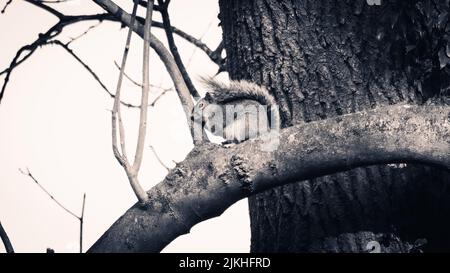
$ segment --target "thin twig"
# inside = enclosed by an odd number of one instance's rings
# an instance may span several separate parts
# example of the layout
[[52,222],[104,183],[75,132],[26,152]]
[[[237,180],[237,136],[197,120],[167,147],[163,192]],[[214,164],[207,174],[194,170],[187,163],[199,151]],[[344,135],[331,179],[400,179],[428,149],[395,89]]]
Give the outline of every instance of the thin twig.
[[83,247],[83,231],[84,219],[85,205],[86,197],[86,193],[84,193],[83,198],[81,214],[81,217],[79,218],[80,222],[80,236],[79,240],[80,248],[80,253],[82,253]]
[[[4,95],[5,90],[10,78],[10,76],[14,68],[19,65],[33,54],[38,47],[50,39],[58,35],[61,31],[59,22],[53,26],[46,32],[42,34],[40,34],[38,38],[34,42],[29,45],[26,45],[19,49],[15,56],[11,62],[9,67],[1,72],[0,71],[0,75],[6,73],[6,76],[2,88],[0,92],[0,103]],[[20,58],[24,52],[28,53],[22,58]]]
[[40,8],[42,8],[60,18],[60,19],[56,24],[51,27],[44,33],[40,33],[37,39],[30,44],[24,46],[19,49],[10,64],[9,67],[0,72],[0,75],[6,74],[5,79],[4,77],[3,85],[0,91],[0,103],[3,97],[12,72],[15,68],[21,64],[31,56],[35,52],[37,48],[46,44],[52,39],[59,35],[62,31],[64,27],[78,22],[92,20],[97,20],[101,21],[106,20],[117,20],[111,15],[106,13],[102,14],[83,15],[75,16],[68,16],[64,15],[60,16],[57,11],[52,9],[47,6],[35,1],[30,0],[26,0],[26,2],[30,3]]
[[170,91],[173,91],[173,88],[168,88],[170,89],[163,89],[159,95],[153,99],[153,101],[148,105],[150,106],[154,106],[159,99],[165,94]]
[[[161,86],[150,84],[149,86],[154,88],[156,89],[160,89],[161,91],[155,99],[150,103],[147,105],[150,107],[154,106],[155,104],[163,94],[164,95],[166,92],[173,91],[173,87],[168,88],[164,88]],[[137,86],[141,88],[142,88],[143,85],[139,83],[124,72],[124,76],[131,82]],[[121,68],[117,62],[115,60],[114,62],[115,66],[120,70],[121,70]]]
[[24,0],[27,2],[40,8],[45,10],[49,12],[60,19],[64,18],[65,16],[65,15],[58,11],[44,4],[46,2],[41,1],[31,0]]
[[[65,50],[86,69],[99,84],[106,92],[111,98],[115,98],[115,96],[106,86],[101,80],[98,75],[94,72],[92,68],[83,61],[67,44],[65,44],[58,40],[53,40],[46,42],[46,44],[50,44],[57,45],[61,47]],[[137,105],[121,101],[120,102],[121,104],[127,107],[132,108],[138,108],[139,106]]]
[[20,172],[25,175],[31,178],[39,187],[45,193],[61,208],[80,222],[79,244],[80,248],[80,253],[82,252],[83,242],[83,228],[84,218],[85,204],[86,194],[83,195],[82,208],[81,212],[81,216],[79,216],[72,211],[67,208],[52,195],[46,188],[42,186],[39,182],[28,169],[25,171],[21,169],[19,169]]
[[[114,21],[118,21],[131,28],[142,37],[144,33],[143,29],[143,25],[137,22],[131,23],[131,16],[112,1],[110,0],[92,0],[109,13],[85,15],[65,15],[46,5],[42,1],[26,0],[25,1],[50,13],[59,18],[59,22],[57,23],[45,33],[39,35],[39,39],[34,42],[30,45],[25,46],[18,52],[8,68],[1,72],[0,75],[7,72],[0,95],[0,103],[1,101],[7,84],[13,69],[30,57],[35,50],[46,42],[60,34],[66,26],[79,22],[91,20],[97,20],[101,21],[105,20]],[[176,64],[171,53],[167,50],[162,42],[154,36],[150,34],[150,46],[154,49],[161,59],[174,83],[174,85],[180,99],[185,114],[186,120],[191,127],[190,116],[193,106],[193,102],[190,93]],[[21,58],[23,52],[29,53]]]
[[[79,22],[93,20],[103,21],[105,20],[109,21],[120,22],[125,25],[130,25],[126,21],[130,16],[111,1],[107,0],[100,0],[94,1],[110,13],[106,13],[87,15],[65,15],[43,3],[55,3],[64,2],[65,0],[46,1],[24,0],[37,7],[42,9],[59,18],[59,22],[43,34],[39,34],[39,39],[29,45],[26,45],[19,49],[9,67],[0,72],[0,75],[6,74],[0,95],[0,103],[2,99],[7,85],[9,81],[11,72],[18,66],[28,59],[35,51],[40,46],[50,39],[55,37],[60,34],[63,28],[72,24]],[[169,73],[174,81],[176,89],[184,106],[185,110],[190,106],[189,98],[184,93],[182,85],[178,79],[177,71],[173,67],[170,62],[170,54],[167,54],[163,45],[159,40],[154,38],[151,46],[154,48],[165,64]],[[208,46],[190,35],[175,27],[171,27],[172,32],[178,35],[187,41],[193,44],[205,52],[219,67],[219,71],[224,71],[223,65],[224,61],[219,55],[214,53]],[[152,22],[153,27],[164,28],[163,22]],[[23,52],[28,52],[21,60],[20,58]],[[141,32],[133,26],[134,31]],[[184,111],[189,114],[191,111]],[[154,8],[158,7],[155,4]]]
[[12,0],[9,0],[5,5],[1,11],[1,13],[4,13],[5,12],[7,7],[12,3]]
[[21,169],[19,169],[20,172],[25,175],[31,178],[51,199],[60,207],[75,218],[80,219],[80,217],[60,203],[51,193],[44,188],[32,174],[27,168],[27,170],[26,172]]
[[[171,28],[172,32],[198,48],[204,52],[210,59],[212,61],[218,65],[220,67],[224,66],[224,60],[221,56],[219,53],[219,55],[215,54],[215,50],[213,50],[200,40],[174,26],[171,26]],[[164,28],[164,24],[160,22],[154,22],[156,21],[152,22],[152,26],[160,28]],[[224,49],[222,48],[221,52]]]
[[89,32],[97,27],[102,23],[100,22],[98,22],[98,23],[89,27],[89,28],[79,35],[75,37],[71,38],[71,40],[67,43],[65,44],[68,46],[72,43],[89,33]]
[[2,240],[5,247],[6,252],[9,253],[14,253],[14,249],[8,236],[1,223],[0,221],[0,237]]
[[[143,35],[143,24],[136,22],[132,25],[130,22],[131,15],[126,12],[118,6],[113,1],[107,0],[92,0],[97,4],[107,11],[107,13],[84,15],[66,15],[61,13],[46,5],[42,1],[26,0],[25,1],[54,15],[61,20],[47,32],[39,35],[39,39],[30,45],[27,45],[18,51],[10,66],[1,72],[0,75],[7,73],[0,95],[0,103],[1,101],[12,71],[16,67],[29,58],[36,48],[40,46],[46,41],[57,36],[61,33],[62,29],[74,23],[92,20],[104,21],[105,20],[119,22],[131,28],[142,37]],[[187,122],[190,124],[190,115],[193,103],[190,93],[177,66],[172,56],[159,39],[151,35],[150,45],[157,53],[165,65],[168,72],[174,83],[175,89],[177,92],[184,110]],[[203,50],[211,57],[207,52],[212,52],[207,46],[188,34],[172,26],[172,31],[181,37],[199,47]],[[159,22],[151,22],[156,27],[163,27],[163,24]],[[25,57],[21,58],[23,51],[29,52]]]
[[[198,40],[201,41],[204,37],[209,31],[213,23],[214,19],[212,19],[208,24],[206,29],[203,33]],[[190,64],[198,48],[199,47],[194,47],[194,48],[191,55],[190,56],[186,64],[186,67],[189,67]]]
[[[136,80],[134,79],[129,75],[125,72],[124,71],[124,76],[132,83],[138,87],[142,88],[143,85]],[[163,90],[164,91],[168,91],[174,88],[170,87],[172,88],[164,88],[161,86],[156,85],[152,84],[149,84],[150,87]],[[119,64],[115,61],[114,62],[115,66],[120,70],[121,70],[121,68]]]
[[165,169],[169,171],[170,169],[161,159],[156,152],[156,151],[153,146],[150,145],[149,147],[152,151],[158,161]]
[[[130,82],[139,87],[142,88],[142,84],[138,82],[135,80],[125,72],[123,72],[123,74]],[[115,66],[120,70],[122,70],[121,66],[115,61],[114,62]]]

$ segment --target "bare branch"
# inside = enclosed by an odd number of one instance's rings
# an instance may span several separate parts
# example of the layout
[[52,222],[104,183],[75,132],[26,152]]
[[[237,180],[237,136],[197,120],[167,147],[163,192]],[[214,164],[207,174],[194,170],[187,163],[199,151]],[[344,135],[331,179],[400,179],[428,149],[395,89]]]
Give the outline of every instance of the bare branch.
[[[0,75],[6,74],[2,88],[0,91],[0,102],[2,101],[8,82],[9,82],[12,71],[30,57],[35,51],[39,47],[46,44],[50,40],[56,37],[62,32],[63,28],[67,26],[81,21],[96,20],[102,21],[103,20],[111,20],[112,16],[108,14],[96,14],[92,15],[68,16],[63,16],[57,23],[50,28],[44,33],[39,34],[37,39],[33,42],[20,48],[11,62],[8,68],[0,72]],[[26,0],[35,5],[36,1]]]
[[79,218],[80,222],[80,231],[79,235],[80,235],[79,241],[80,249],[80,253],[82,253],[83,247],[83,231],[84,219],[85,205],[86,197],[86,193],[84,193],[83,198],[82,204],[81,217]]
[[19,169],[20,172],[25,175],[31,178],[51,199],[60,207],[75,218],[80,219],[80,216],[76,215],[75,213],[68,209],[63,205],[48,191],[44,188],[32,174],[27,168],[27,171],[23,171],[22,169]]
[[[151,84],[148,86],[158,89],[162,90],[161,91],[155,98],[152,102],[148,104],[149,107],[153,107],[160,98],[166,93],[170,91],[173,91],[173,87],[168,88],[164,88],[160,86],[156,86],[156,85]],[[137,86],[141,88],[142,88],[143,85],[139,83],[124,72],[124,76],[131,82]],[[114,61],[115,66],[120,70],[122,68],[116,63],[118,62]]]
[[158,161],[165,169],[169,171],[170,169],[160,158],[156,152],[156,151],[152,145],[149,146],[155,156]]
[[[15,56],[11,62],[8,68],[0,72],[0,75],[6,73],[6,75],[2,88],[0,92],[0,103],[4,95],[5,90],[10,78],[11,72],[12,74],[13,69],[22,63],[27,59],[34,53],[36,49],[50,39],[56,36],[61,32],[61,27],[59,22],[53,26],[46,32],[42,34],[39,34],[39,37],[32,44],[26,45],[19,49]],[[26,52],[25,56],[21,58],[22,54]]]
[[80,253],[82,253],[83,243],[83,230],[84,218],[85,204],[86,194],[83,195],[82,208],[81,212],[81,216],[79,216],[72,211],[67,208],[60,202],[44,187],[39,182],[32,174],[28,169],[25,171],[21,169],[19,169],[20,172],[25,175],[31,178],[39,187],[47,195],[61,208],[80,222],[79,241]]
[[151,30],[152,16],[154,0],[148,0],[146,18],[144,30],[143,63],[143,78],[142,95],[139,128],[138,141],[136,149],[135,158],[133,165],[133,169],[137,172],[139,171],[142,161],[145,141],[147,120],[147,108],[149,97],[149,46]]
[[[139,129],[134,161],[131,166],[126,156],[125,138],[125,134],[121,117],[120,106],[120,94],[123,77],[125,73],[125,68],[128,55],[131,37],[133,31],[130,26],[127,37],[125,49],[123,55],[119,78],[117,86],[116,97],[112,113],[112,124],[113,150],[117,159],[124,168],[127,174],[130,184],[140,203],[144,204],[148,199],[147,193],[143,190],[138,180],[138,174],[142,163],[147,127],[147,118],[149,94],[149,46],[151,34],[151,27],[153,8],[153,1],[148,2],[144,30],[143,63],[143,79],[140,112]],[[138,4],[135,0],[131,17],[130,25],[134,25],[135,21]],[[117,146],[117,123],[119,127],[119,135],[121,146],[121,150],[120,152]]]
[[[72,50],[65,44],[58,40],[48,40],[51,38],[57,36],[56,34],[52,35],[48,34],[57,28],[53,27],[44,34],[43,34],[35,41],[32,44],[24,46],[20,49],[19,49],[8,68],[0,72],[0,75],[7,73],[0,93],[0,101],[2,99],[8,83],[10,79],[10,76],[14,69],[17,67],[30,57],[40,46],[51,45],[57,45],[61,47],[65,50],[81,64],[93,77],[108,94],[110,97],[114,98],[114,94],[112,94],[94,71]],[[136,108],[139,106],[128,103],[121,102],[124,106],[132,108]],[[26,53],[21,59],[21,57],[25,51]]]
[[187,71],[184,65],[175,42],[173,35],[172,28],[168,11],[169,1],[158,0],[159,5],[161,8],[161,13],[163,21],[164,28],[169,46],[169,48],[180,71],[187,86],[189,90],[191,95],[195,98],[200,98],[200,95],[193,84]]
[[[224,69],[223,71],[225,71],[225,60],[221,57],[221,54],[224,48],[222,46],[222,48],[218,55],[216,51],[217,50],[213,50],[200,40],[174,26],[171,26],[171,28],[172,32],[195,46],[201,50],[215,63],[220,67]],[[164,29],[165,28],[163,23],[154,21],[152,23],[153,28],[154,27],[162,28]],[[142,23],[143,19],[142,21],[138,16],[137,20]]]
[[[59,35],[64,27],[79,22],[92,20],[105,21],[103,20],[119,22],[126,25],[129,24],[130,15],[125,12],[111,1],[107,0],[98,0],[97,4],[101,5],[102,2],[107,3],[110,10],[107,9],[110,13],[86,15],[75,15],[71,16],[65,15],[42,3],[59,3],[64,1],[43,1],[25,0],[25,1],[54,15],[61,20],[51,28],[45,34],[39,34],[39,38],[31,44],[23,46],[16,54],[9,67],[0,72],[0,75],[6,74],[2,88],[0,91],[0,102],[1,102],[13,69],[20,65],[32,55],[39,46],[45,45],[47,41]],[[174,82],[189,123],[188,110],[193,104],[190,97],[186,93],[187,87],[181,81],[182,76],[173,63],[174,61],[171,55],[167,51],[162,43],[157,39],[151,39],[151,45],[156,51],[166,65],[168,71]],[[207,46],[191,36],[176,28],[172,27],[173,32],[191,42],[206,52],[211,52]],[[142,25],[135,23],[133,28],[142,38]],[[151,22],[155,27],[164,28],[163,24],[159,22]],[[128,107],[136,108],[137,106],[131,104],[121,103]],[[24,52],[28,53],[24,57],[20,58]],[[111,93],[107,91],[109,95],[113,97]],[[119,14],[113,12],[117,11]]]
[[153,99],[153,101],[148,105],[150,106],[154,106],[159,99],[165,94],[170,91],[173,91],[173,89],[171,88],[167,89],[163,89],[158,96]]
[[[143,85],[132,78],[124,71],[123,74],[130,82],[139,87],[142,88]],[[115,61],[114,62],[115,66],[120,70],[122,70],[121,66]]]
[[[191,125],[190,114],[193,107],[193,101],[190,95],[190,93],[178,68],[173,58],[173,57],[160,40],[153,35],[150,35],[150,45],[156,52],[165,65],[168,72],[172,79],[184,110],[187,122]],[[92,0],[96,3],[111,14],[112,14],[121,22],[130,27],[142,38],[144,33],[143,25],[136,21],[133,25],[131,22],[131,16],[112,1],[110,0]]]
[[[2,87],[0,91],[0,102],[2,101],[6,88],[10,79],[11,74],[14,68],[21,64],[23,62],[33,54],[36,49],[36,47],[34,48],[30,48],[32,47],[28,45],[19,49],[12,61],[7,69],[3,70],[0,74],[1,75],[6,73],[5,79],[4,79]],[[19,60],[20,56],[22,56],[22,53],[26,51],[28,51],[28,52],[23,58]]]
[[6,252],[9,253],[14,253],[14,249],[8,236],[1,223],[0,221],[0,237],[2,240],[5,247]]
[[97,27],[102,23],[100,22],[98,22],[98,23],[89,27],[89,28],[79,35],[75,37],[71,38],[71,40],[65,45],[69,46],[72,43],[81,38],[87,34],[92,30]]
[[[88,71],[99,84],[110,96],[110,97],[114,97],[114,94],[112,94],[96,73],[82,60],[81,59],[69,46],[69,43],[65,44],[58,40],[52,40],[47,42],[47,44],[52,44],[57,45],[61,47],[66,51],[76,60]],[[131,107],[134,105],[130,105],[128,104],[126,105]]]
[[[148,198],[146,194],[143,190],[138,181],[137,172],[134,171],[128,160],[127,155],[125,139],[125,132],[123,122],[121,115],[120,101],[121,89],[126,64],[133,30],[129,28],[126,40],[125,48],[123,53],[122,62],[116,92],[112,114],[112,135],[113,151],[116,158],[125,170],[132,189],[138,198],[139,202],[144,203]],[[133,7],[131,23],[134,23],[137,11],[138,4],[135,0]],[[117,144],[118,140],[117,135],[117,126],[118,126],[120,146],[120,151]],[[140,105],[140,110],[143,107],[147,108],[147,102],[145,105]]]
[[63,14],[49,6],[45,5],[43,1],[29,0],[25,0],[25,1],[42,9],[47,11],[53,15],[61,19],[66,16]]
[[222,58],[222,53],[224,49],[223,41],[221,41],[217,48],[213,51],[208,47],[204,44],[201,41],[206,34],[210,27],[213,22],[212,20],[208,25],[207,31],[204,32],[202,36],[198,39],[196,39],[192,37],[189,39],[193,39],[192,43],[197,46],[193,51],[187,62],[186,67],[188,67],[196,52],[198,48],[199,49],[203,50],[208,56],[211,60],[219,66],[219,69],[217,73],[218,74],[221,72],[226,71],[226,62],[224,58]]
[[[142,88],[143,85],[136,80],[134,79],[129,75],[125,72],[124,71],[124,76],[132,83],[138,87]],[[149,84],[149,86],[156,89],[160,89],[163,92],[171,91],[174,88],[172,87],[168,88],[164,88],[161,86],[156,85],[152,84]],[[121,68],[119,64],[115,61],[114,62],[115,66],[120,70],[121,70]],[[149,106],[152,106],[152,104],[149,104]]]
[[244,142],[229,148],[213,144],[206,144],[195,148],[184,161],[171,170],[163,181],[148,191],[151,202],[144,210],[135,205],[114,223],[111,227],[91,248],[88,252],[158,252],[177,237],[188,232],[193,225],[221,214],[230,206],[241,199],[278,186],[368,165],[392,163],[418,163],[438,166],[450,171],[450,143],[448,138],[450,131],[449,106],[422,106],[396,105],[358,113],[340,116],[336,118],[292,126],[281,131],[278,150],[268,152],[259,148],[268,140],[263,138]]
[[[6,74],[2,88],[0,92],[0,103],[3,97],[12,72],[17,67],[29,58],[36,50],[38,48],[42,46],[51,44],[60,46],[64,49],[82,65],[94,78],[107,93],[110,97],[114,98],[114,94],[112,94],[94,71],[69,48],[70,42],[66,44],[58,40],[52,40],[61,33],[63,28],[68,25],[79,22],[80,18],[73,16],[64,16],[61,20],[50,28],[44,33],[39,35],[35,41],[28,45],[26,45],[19,49],[10,64],[8,68],[0,72],[0,75]],[[107,14],[96,14],[98,15],[79,16],[84,18],[82,20],[99,20],[100,22],[106,18],[108,18]],[[136,108],[139,106],[128,103],[121,102],[122,105],[132,108]],[[34,4],[36,1],[30,1]]]
[[12,3],[12,0],[8,0],[8,1],[5,5],[1,11],[1,13],[4,13],[9,5]]

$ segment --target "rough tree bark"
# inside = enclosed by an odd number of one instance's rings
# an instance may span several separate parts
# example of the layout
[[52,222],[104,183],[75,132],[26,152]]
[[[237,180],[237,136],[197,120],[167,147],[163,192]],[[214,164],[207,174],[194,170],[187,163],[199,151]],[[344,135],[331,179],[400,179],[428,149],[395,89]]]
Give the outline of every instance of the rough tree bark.
[[[393,28],[399,18],[410,17],[423,24],[425,33],[432,33],[432,26],[427,21],[444,14],[448,9],[448,1],[431,0],[419,7],[415,14],[404,12],[419,1],[382,1],[382,6],[368,6],[365,0],[220,0],[220,16],[227,55],[227,68],[232,79],[246,79],[267,86],[280,104],[283,126],[318,120],[372,108],[376,106],[396,104],[404,101],[421,104],[430,96],[441,92],[439,83],[449,78],[440,78],[440,73],[432,73],[432,77],[424,78],[419,68],[413,66],[405,55],[408,45],[398,42],[402,28]],[[364,252],[368,241],[376,240],[381,244],[382,252],[411,252],[417,239],[427,239],[422,249],[428,251],[450,251],[449,217],[450,205],[449,172],[419,165],[408,164],[375,166],[357,169],[296,184],[291,184],[259,194],[249,199],[252,237],[251,252]],[[435,63],[431,56],[432,46],[421,48],[421,61]],[[431,41],[437,37],[424,37]]]
[[[261,145],[267,145],[267,140],[261,139],[252,140],[230,147],[207,143],[194,148],[184,161],[171,170],[163,181],[148,191],[149,201],[144,204],[137,204],[130,209],[108,229],[105,233],[91,248],[88,252],[158,252],[178,236],[189,232],[190,228],[197,223],[219,215],[227,208],[240,199],[277,186],[342,170],[348,170],[358,166],[365,166],[376,163],[399,162],[419,162],[439,166],[450,170],[450,106],[432,106],[424,107],[418,106],[400,105],[347,115],[323,121],[297,125],[282,130],[278,149],[271,151],[263,150]],[[409,134],[403,137],[405,130]]]

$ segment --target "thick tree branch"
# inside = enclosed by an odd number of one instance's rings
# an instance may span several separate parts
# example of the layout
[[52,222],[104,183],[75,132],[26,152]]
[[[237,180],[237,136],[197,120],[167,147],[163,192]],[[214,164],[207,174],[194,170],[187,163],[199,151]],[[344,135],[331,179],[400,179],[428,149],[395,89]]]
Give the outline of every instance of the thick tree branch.
[[1,223],[0,221],[0,238],[1,238],[3,243],[5,247],[6,252],[9,253],[14,253],[14,249],[8,236]]
[[372,111],[346,115],[331,119],[299,125],[282,130],[278,149],[272,152],[265,152],[261,150],[262,139],[247,141],[230,148],[209,144],[196,147],[187,157],[185,161],[170,171],[165,180],[148,191],[149,201],[145,210],[135,205],[131,208],[91,247],[90,252],[158,252],[177,237],[188,232],[193,225],[210,218],[221,215],[227,208],[237,201],[250,195],[278,186],[367,165],[391,163],[421,163],[435,165],[450,170],[450,106],[419,106],[399,105],[376,109]]

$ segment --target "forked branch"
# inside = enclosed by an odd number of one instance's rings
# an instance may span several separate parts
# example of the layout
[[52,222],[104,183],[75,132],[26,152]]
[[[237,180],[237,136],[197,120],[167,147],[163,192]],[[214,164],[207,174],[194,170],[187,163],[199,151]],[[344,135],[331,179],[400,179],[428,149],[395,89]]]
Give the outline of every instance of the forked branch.
[[[151,29],[153,9],[153,0],[148,1],[144,30],[143,58],[143,77],[138,135],[138,137],[133,165],[130,163],[127,157],[125,138],[125,133],[120,108],[120,99],[122,82],[125,74],[125,69],[130,45],[131,37],[133,31],[131,27],[129,29],[121,65],[115,100],[112,113],[112,129],[113,151],[115,156],[124,169],[129,180],[130,184],[140,203],[145,204],[148,199],[148,196],[139,183],[138,176],[142,162],[145,144],[147,126],[147,122],[149,94],[149,88],[150,84],[149,79],[149,46],[151,35]],[[135,0],[134,4],[130,24],[135,25],[137,9],[139,3]],[[119,131],[120,151],[118,145],[117,131]]]
[[[181,102],[188,124],[192,124],[190,118],[191,111],[193,107],[193,101],[179,69],[171,54],[160,40],[150,33],[150,45],[158,55],[165,66],[173,82]],[[111,0],[92,0],[109,13],[116,17],[116,19],[129,27],[141,37],[144,37],[144,26],[135,20],[132,22],[132,16],[122,9]]]
[[41,190],[47,195],[61,208],[80,222],[79,241],[79,252],[82,253],[83,247],[83,230],[84,216],[85,206],[86,194],[83,195],[82,208],[81,212],[81,216],[78,216],[77,214],[70,210],[66,207],[60,202],[38,181],[28,169],[26,171],[19,169],[20,172],[26,176],[28,176],[34,183],[38,185]]

